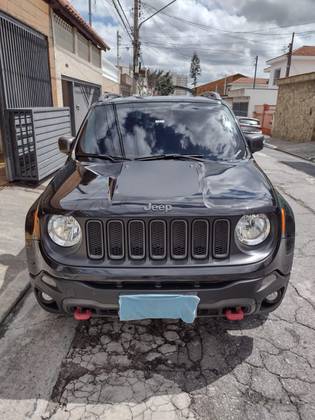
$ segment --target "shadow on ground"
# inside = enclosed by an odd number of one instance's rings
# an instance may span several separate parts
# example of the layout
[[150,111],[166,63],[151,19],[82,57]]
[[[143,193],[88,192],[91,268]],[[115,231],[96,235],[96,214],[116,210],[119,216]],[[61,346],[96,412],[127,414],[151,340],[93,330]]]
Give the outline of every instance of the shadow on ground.
[[16,280],[17,277],[25,270],[27,265],[26,260],[25,247],[17,255],[9,254],[0,254],[0,265],[7,267],[5,271],[4,277],[0,285],[0,297],[3,292],[4,293],[10,283]]
[[311,163],[303,162],[297,161],[299,162],[285,161],[281,161],[280,163],[284,164],[294,169],[301,171],[310,176],[311,176],[315,177],[315,165]]

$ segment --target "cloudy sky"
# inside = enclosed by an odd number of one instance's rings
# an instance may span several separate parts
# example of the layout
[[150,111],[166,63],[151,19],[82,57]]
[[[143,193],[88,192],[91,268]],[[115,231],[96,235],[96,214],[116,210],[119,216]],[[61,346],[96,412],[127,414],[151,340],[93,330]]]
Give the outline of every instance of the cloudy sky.
[[[304,45],[315,45],[315,0],[177,0],[174,4],[143,24],[140,35],[141,43],[142,63],[148,67],[169,70],[188,75],[191,57],[194,51],[198,53],[201,62],[202,74],[198,82],[203,83],[233,73],[239,72],[249,76],[253,76],[255,55],[259,55],[258,68],[258,76],[267,77],[263,70],[266,66],[265,61],[286,51],[291,38],[292,31],[296,32],[294,48]],[[111,0],[92,0],[93,26],[110,46],[111,50],[107,55],[109,60],[116,64],[116,33],[118,29],[121,35],[121,63],[128,65],[132,62],[132,53],[131,40],[121,22]],[[140,21],[146,19],[161,7],[170,2],[170,0],[142,0]],[[70,0],[84,18],[88,19],[88,0]],[[119,0],[129,22],[132,27],[133,0]],[[113,1],[118,5],[118,0]]]

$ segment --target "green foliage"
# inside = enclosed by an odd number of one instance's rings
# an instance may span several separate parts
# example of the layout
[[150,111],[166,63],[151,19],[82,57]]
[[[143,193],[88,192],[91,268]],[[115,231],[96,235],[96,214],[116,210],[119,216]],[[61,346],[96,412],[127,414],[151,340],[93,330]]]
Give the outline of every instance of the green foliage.
[[193,81],[192,82],[192,83],[195,89],[196,88],[198,76],[202,75],[201,74],[201,71],[200,60],[196,52],[194,52],[194,53],[191,60],[190,75]]
[[157,95],[166,96],[172,94],[174,91],[174,89],[171,72],[165,72],[162,70],[148,70],[147,77],[148,89],[152,95]]
[[162,70],[153,70],[149,69],[147,73],[147,78],[148,88],[151,94],[154,95],[157,93],[157,83],[161,76],[162,76],[163,72]]
[[162,71],[162,73],[159,77],[156,84],[156,90],[159,95],[163,96],[167,96],[173,93],[174,93],[174,87],[171,73],[169,72],[164,73],[164,75]]

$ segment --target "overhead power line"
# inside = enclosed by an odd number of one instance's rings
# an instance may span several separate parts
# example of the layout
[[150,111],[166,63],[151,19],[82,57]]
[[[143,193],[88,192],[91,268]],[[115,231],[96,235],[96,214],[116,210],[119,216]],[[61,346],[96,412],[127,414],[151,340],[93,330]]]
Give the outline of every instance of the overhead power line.
[[[248,35],[271,36],[284,36],[291,35],[291,32],[285,33],[271,33],[268,31],[276,29],[281,29],[287,27],[297,26],[301,26],[310,24],[315,23],[314,21],[310,22],[301,23],[293,25],[289,25],[267,28],[264,29],[264,32],[252,31],[231,31],[227,30],[211,25],[206,25],[173,15],[164,11],[161,12],[161,13],[171,18],[200,28],[206,30],[213,30],[228,34],[235,35]],[[149,7],[154,10],[156,10],[156,7],[146,2],[141,3]],[[315,33],[314,29],[309,31],[304,31],[300,34],[311,33]]]
[[110,5],[114,6],[115,10],[119,17],[119,19],[123,26],[130,39],[132,40],[132,36],[121,14],[119,9],[118,8],[116,3],[115,0],[110,1],[107,1],[107,3],[109,2],[110,4]]
[[132,32],[132,28],[127,17],[123,7],[121,4],[120,0],[117,0],[119,6],[123,14],[128,25],[130,29],[131,34]]

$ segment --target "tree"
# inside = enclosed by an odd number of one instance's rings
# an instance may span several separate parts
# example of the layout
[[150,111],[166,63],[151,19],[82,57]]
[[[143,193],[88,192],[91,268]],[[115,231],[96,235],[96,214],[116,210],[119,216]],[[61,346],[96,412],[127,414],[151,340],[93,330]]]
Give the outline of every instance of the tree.
[[155,95],[157,90],[157,85],[158,81],[164,72],[161,70],[153,70],[149,69],[147,73],[147,79],[148,89],[151,95]]
[[156,89],[159,95],[163,96],[167,96],[173,93],[174,93],[174,87],[172,79],[172,76],[170,72],[168,72],[166,73],[161,75],[158,80],[156,85]]
[[190,75],[190,76],[193,80],[192,84],[193,84],[195,90],[197,83],[197,77],[201,75],[201,71],[200,60],[196,52],[194,52],[194,53],[191,60]]

